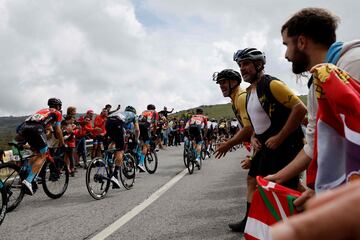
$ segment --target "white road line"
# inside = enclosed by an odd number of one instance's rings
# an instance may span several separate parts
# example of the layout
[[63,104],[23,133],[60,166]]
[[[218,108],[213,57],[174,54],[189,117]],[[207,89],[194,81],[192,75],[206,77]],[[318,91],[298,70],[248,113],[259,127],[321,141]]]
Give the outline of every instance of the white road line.
[[103,230],[93,237],[91,240],[102,240],[106,238],[116,231],[137,215],[155,201],[163,194],[174,185],[182,178],[186,175],[188,170],[184,169],[183,171],[178,174],[174,177],[168,182],[155,192],[148,198],[142,202],[142,203],[135,207],[120,218]]

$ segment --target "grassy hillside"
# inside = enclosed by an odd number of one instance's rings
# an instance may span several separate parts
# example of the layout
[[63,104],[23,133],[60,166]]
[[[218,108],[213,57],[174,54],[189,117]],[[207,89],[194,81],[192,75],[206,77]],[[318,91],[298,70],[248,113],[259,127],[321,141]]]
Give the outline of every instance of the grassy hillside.
[[15,136],[16,132],[16,127],[24,121],[26,117],[24,116],[22,117],[0,117],[0,148],[5,150],[8,149],[9,149],[9,147],[7,143],[13,140]]
[[[210,118],[220,119],[221,118],[225,118],[229,119],[234,117],[233,111],[232,110],[231,103],[227,103],[229,104],[206,105],[198,106],[202,108],[203,108],[205,115],[206,115]],[[196,108],[193,108],[177,112],[168,116],[173,117],[179,118],[183,117],[186,113],[187,112],[191,112],[195,113],[195,109],[199,107],[194,107]],[[307,102],[307,96],[305,95],[301,95],[300,98],[304,103],[306,106]]]

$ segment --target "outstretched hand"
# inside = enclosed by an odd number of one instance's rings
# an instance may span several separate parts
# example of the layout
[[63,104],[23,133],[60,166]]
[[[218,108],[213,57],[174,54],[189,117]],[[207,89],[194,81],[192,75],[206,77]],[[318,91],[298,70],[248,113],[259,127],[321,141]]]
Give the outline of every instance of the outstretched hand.
[[221,142],[223,143],[219,143],[215,152],[215,158],[220,159],[222,157],[224,157],[231,147],[227,142]]

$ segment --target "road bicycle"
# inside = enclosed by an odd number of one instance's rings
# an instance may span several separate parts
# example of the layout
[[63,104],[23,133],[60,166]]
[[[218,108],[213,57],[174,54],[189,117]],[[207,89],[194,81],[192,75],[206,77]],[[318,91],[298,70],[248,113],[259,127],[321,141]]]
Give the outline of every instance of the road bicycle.
[[[34,155],[31,154],[26,156],[22,154],[23,146],[13,142],[8,144],[13,147],[18,154],[19,160],[5,163],[0,165],[1,180],[6,187],[7,199],[7,212],[11,212],[19,205],[23,198],[27,189],[22,185],[22,181],[26,179],[28,170],[30,167],[28,162]],[[39,172],[35,176],[32,182],[31,182],[34,194],[38,188],[38,184],[41,184],[46,195],[51,198],[54,199],[60,198],[66,191],[69,181],[69,172],[64,160],[64,155],[63,151],[59,151],[54,157],[50,156],[49,152],[46,153],[46,158]]]
[[197,166],[198,170],[200,170],[202,166],[202,159],[200,156],[199,161],[198,163],[196,160],[196,150],[194,146],[194,141],[192,140],[190,140],[188,144],[189,144],[187,149],[186,158],[186,166],[188,169],[189,174],[192,174],[194,171],[195,165]]
[[[86,186],[90,195],[95,199],[99,200],[105,197],[109,189],[111,180],[110,180],[113,175],[114,168],[115,166],[114,162],[115,156],[114,158],[115,152],[119,150],[112,148],[104,151],[103,157],[98,157],[93,159],[88,165],[86,172]],[[135,180],[135,173],[136,169],[135,160],[133,156],[128,153],[123,153],[123,163],[118,172],[117,176],[115,176],[122,184],[128,190],[132,188]]]
[[[144,163],[146,171],[150,174],[154,174],[156,172],[158,165],[158,157],[156,151],[156,147],[155,142],[151,140],[149,146],[151,147],[149,147],[145,156]],[[142,145],[138,143],[134,140],[134,136],[130,133],[127,132],[125,138],[125,142],[126,146],[125,148],[127,153],[131,154],[134,158],[137,166],[139,163],[140,159],[142,152],[141,154]]]

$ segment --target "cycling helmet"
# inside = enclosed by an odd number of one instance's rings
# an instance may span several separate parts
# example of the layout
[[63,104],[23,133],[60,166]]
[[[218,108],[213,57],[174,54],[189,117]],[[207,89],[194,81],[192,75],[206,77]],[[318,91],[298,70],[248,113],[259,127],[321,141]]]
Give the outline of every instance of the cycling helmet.
[[48,100],[48,106],[51,107],[56,106],[60,106],[61,108],[62,104],[62,103],[60,99],[55,98],[51,98],[49,99]]
[[134,112],[132,113],[136,114],[136,109],[135,108],[131,106],[127,106],[125,109],[125,111]]
[[148,105],[147,106],[147,110],[155,110],[156,109],[155,105],[151,104],[150,104]]
[[265,65],[266,61],[265,54],[261,51],[255,48],[246,48],[242,50],[238,50],[238,51],[234,53],[233,58],[234,61],[239,62],[245,60],[250,60],[252,61],[261,60]]
[[203,113],[203,109],[201,108],[197,108],[196,111],[197,114],[202,114]]
[[213,82],[214,80],[217,84],[220,80],[235,80],[240,84],[242,80],[240,73],[232,69],[225,69],[220,72],[215,72],[213,75]]

